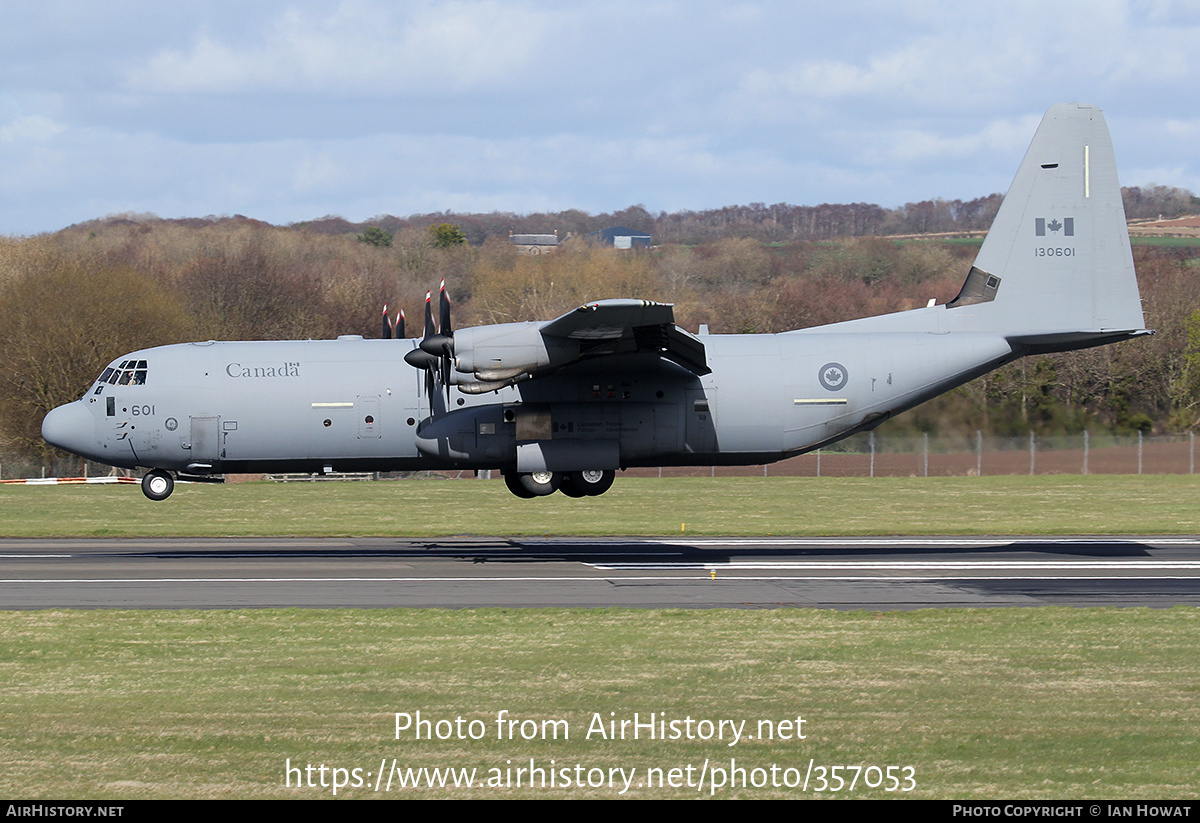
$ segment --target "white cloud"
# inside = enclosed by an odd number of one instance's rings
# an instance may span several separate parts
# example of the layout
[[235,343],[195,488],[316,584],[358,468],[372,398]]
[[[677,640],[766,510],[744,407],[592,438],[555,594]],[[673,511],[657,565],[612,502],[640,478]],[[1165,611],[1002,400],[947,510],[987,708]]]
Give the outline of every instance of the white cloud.
[[1042,117],[1030,114],[1022,117],[998,119],[987,123],[977,130],[959,134],[948,134],[931,130],[879,128],[868,135],[855,135],[855,142],[863,148],[857,154],[858,161],[870,165],[887,165],[920,163],[928,161],[943,161],[985,156],[993,158],[1025,150]]
[[0,143],[30,142],[43,143],[63,132],[66,127],[44,116],[38,115],[28,115],[18,117],[8,124],[0,127]]
[[392,94],[400,85],[420,95],[494,88],[526,69],[541,49],[546,48],[554,15],[530,12],[523,4],[480,2],[423,3],[399,7],[392,4],[345,1],[327,14],[289,8],[276,16],[261,32],[251,33],[250,42],[237,42],[233,31],[219,37],[208,32],[198,33],[189,49],[164,49],[130,70],[126,77],[129,90],[163,93],[248,93],[252,92],[339,93],[350,97]]
[[1183,120],[1175,119],[1168,119],[1163,126],[1165,133],[1175,139],[1183,141],[1195,141],[1200,142],[1200,119]]

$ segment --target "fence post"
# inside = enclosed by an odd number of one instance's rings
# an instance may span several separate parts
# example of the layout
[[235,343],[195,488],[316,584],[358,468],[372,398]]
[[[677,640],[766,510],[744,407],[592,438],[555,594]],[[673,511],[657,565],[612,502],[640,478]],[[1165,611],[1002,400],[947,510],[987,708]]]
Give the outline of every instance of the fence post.
[[873,429],[869,434],[870,454],[870,477],[874,479],[875,451],[875,433]]
[[1189,430],[1189,474],[1194,474],[1194,432]]
[[1138,474],[1142,475],[1143,457],[1143,433],[1140,429],[1138,432]]
[[924,432],[924,477],[928,477],[929,447],[929,437],[928,432]]
[[1083,475],[1088,475],[1089,471],[1089,466],[1088,462],[1089,458],[1089,433],[1086,429],[1083,434],[1084,442]]
[[1029,473],[1031,476],[1035,474],[1035,436],[1033,431],[1031,431],[1029,437],[1030,461],[1030,469]]
[[977,430],[976,434],[977,448],[976,446],[977,456],[977,476],[982,476],[982,452],[983,448],[982,435],[981,431]]
[[817,462],[817,477],[821,477],[821,450],[819,447],[816,452]]

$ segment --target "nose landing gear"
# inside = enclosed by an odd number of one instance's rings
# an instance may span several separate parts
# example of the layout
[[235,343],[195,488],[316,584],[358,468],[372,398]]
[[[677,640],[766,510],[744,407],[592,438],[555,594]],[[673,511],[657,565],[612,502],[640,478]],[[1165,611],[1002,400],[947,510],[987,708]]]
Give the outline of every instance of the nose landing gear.
[[174,487],[174,479],[169,472],[159,469],[152,469],[145,474],[141,483],[142,490],[145,496],[151,500],[160,501],[170,496]]

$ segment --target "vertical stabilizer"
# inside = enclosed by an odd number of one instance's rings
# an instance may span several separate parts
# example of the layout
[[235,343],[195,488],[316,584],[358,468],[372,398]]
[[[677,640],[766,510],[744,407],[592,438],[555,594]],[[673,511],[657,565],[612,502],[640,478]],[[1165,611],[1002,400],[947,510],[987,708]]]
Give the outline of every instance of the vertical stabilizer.
[[1103,115],[1097,107],[1072,103],[1053,106],[1046,112],[959,296],[947,306],[955,326],[1002,332],[1015,343],[1045,350],[1093,345],[1142,331],[1144,323],[1111,140]]

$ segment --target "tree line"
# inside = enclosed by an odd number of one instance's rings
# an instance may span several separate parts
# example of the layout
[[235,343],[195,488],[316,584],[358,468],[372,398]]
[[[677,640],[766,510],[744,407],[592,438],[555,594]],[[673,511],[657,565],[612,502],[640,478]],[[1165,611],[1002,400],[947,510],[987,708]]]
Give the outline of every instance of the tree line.
[[[751,239],[767,243],[786,243],[850,237],[913,235],[940,233],[986,232],[1004,196],[996,193],[966,201],[937,199],[912,202],[891,209],[867,203],[805,205],[752,203],[702,210],[652,213],[640,205],[594,215],[576,209],[525,214],[505,212],[475,213],[442,212],[401,217],[384,214],[359,223],[333,215],[289,225],[293,229],[312,234],[369,236],[380,239],[379,231],[391,237],[424,232],[436,224],[457,227],[468,244],[479,246],[491,238],[506,238],[511,234],[550,234],[581,236],[618,225],[650,234],[656,244],[694,245],[724,239]],[[1200,212],[1200,198],[1183,188],[1152,185],[1121,189],[1128,219],[1168,218]],[[92,220],[69,228],[65,231],[94,229],[124,219],[134,223],[157,219],[150,214]],[[170,221],[196,229],[227,221],[247,221],[247,217],[204,217]]]
[[[424,294],[445,278],[453,301],[455,325],[551,319],[587,301],[610,297],[637,297],[675,303],[677,323],[693,332],[703,322],[715,333],[769,333],[945,302],[955,297],[978,247],[969,243],[860,236],[824,241],[765,242],[758,237],[728,236],[697,243],[662,243],[650,250],[620,251],[571,238],[552,255],[522,257],[504,235],[460,243],[447,215],[436,215],[437,232],[416,223],[387,229],[389,243],[360,242],[361,228],[337,233],[302,227],[279,227],[243,218],[182,221],[124,217],[98,221],[31,238],[0,238],[0,457],[44,454],[39,425],[49,407],[77,398],[113,358],[138,348],[197,339],[305,339],[355,333],[377,337],[381,304],[406,309],[410,337],[419,335]],[[1148,324],[1158,335],[1101,349],[1020,361],[886,424],[893,428],[941,433],[1074,433],[1084,429],[1117,431],[1188,431],[1200,417],[1200,248],[1137,246],[1134,254]],[[761,210],[727,213],[732,226]]]

